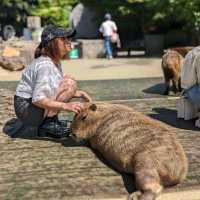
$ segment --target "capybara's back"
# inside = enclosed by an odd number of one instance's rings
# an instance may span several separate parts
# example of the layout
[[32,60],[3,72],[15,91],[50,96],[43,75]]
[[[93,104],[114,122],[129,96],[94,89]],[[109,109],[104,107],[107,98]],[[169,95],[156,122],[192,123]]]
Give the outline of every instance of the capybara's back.
[[72,130],[75,137],[79,139],[84,139],[88,140],[92,147],[100,152],[103,156],[106,159],[117,169],[121,171],[134,174],[137,188],[141,191],[144,199],[153,200],[162,189],[162,186],[171,186],[179,183],[186,177],[188,165],[186,156],[182,147],[177,139],[173,129],[158,121],[150,118],[128,107],[120,105],[115,105],[102,103],[94,105],[87,104],[86,109],[75,118],[72,124]]
[[195,47],[191,46],[182,46],[184,47],[179,47],[169,48],[172,50],[177,52],[183,56],[183,57],[187,56],[185,55]]
[[176,51],[172,50],[169,50],[163,55],[162,60],[162,68],[164,76],[166,88],[164,94],[167,95],[168,95],[170,86],[170,81],[172,81],[173,87],[174,92],[177,93],[175,92],[181,91],[180,78],[181,74],[181,70],[183,63],[184,59],[183,56]]

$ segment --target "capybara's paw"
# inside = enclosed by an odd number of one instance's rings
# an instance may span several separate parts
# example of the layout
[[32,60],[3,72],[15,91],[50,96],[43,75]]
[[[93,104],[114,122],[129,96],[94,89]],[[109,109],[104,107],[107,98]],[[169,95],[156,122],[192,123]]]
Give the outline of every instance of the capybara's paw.
[[140,200],[141,192],[138,191],[130,194],[129,193],[127,200]]
[[148,193],[149,192],[142,194],[139,198],[138,200],[156,200],[156,195],[150,192]]

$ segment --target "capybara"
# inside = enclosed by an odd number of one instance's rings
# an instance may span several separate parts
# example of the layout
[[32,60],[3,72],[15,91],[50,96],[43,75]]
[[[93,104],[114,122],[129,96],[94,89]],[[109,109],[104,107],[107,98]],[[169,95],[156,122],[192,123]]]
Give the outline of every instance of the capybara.
[[188,166],[187,158],[181,145],[177,140],[175,132],[165,124],[144,115],[127,106],[104,103],[85,103],[85,109],[80,113],[76,115],[71,125],[72,131],[72,137],[78,140],[84,140],[88,141],[92,149],[93,149],[100,153],[113,167],[119,171],[133,174],[135,185],[138,191],[135,192],[129,196],[129,199],[150,200],[154,200],[162,190],[163,186],[172,186],[182,182],[185,177],[186,177]]
[[181,70],[183,63],[184,59],[183,56],[176,51],[172,50],[167,50],[167,52],[163,55],[162,60],[162,64],[161,64],[164,76],[166,89],[165,88],[164,95],[168,95],[169,93],[170,85],[170,81],[172,81],[173,86],[173,90],[176,94],[178,91],[181,92],[181,79],[180,81],[181,75]]
[[169,49],[172,50],[176,51],[184,57],[185,57],[188,52],[190,51],[195,47],[189,46],[185,46],[181,47],[177,47],[171,48]]

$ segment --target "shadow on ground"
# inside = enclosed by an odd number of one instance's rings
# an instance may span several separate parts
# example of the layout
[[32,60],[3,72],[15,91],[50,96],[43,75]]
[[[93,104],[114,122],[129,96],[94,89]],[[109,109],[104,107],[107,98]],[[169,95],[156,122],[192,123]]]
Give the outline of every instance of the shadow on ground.
[[177,116],[177,112],[176,110],[163,107],[155,107],[152,109],[153,113],[148,115],[153,118],[163,122],[171,126],[182,129],[189,130],[200,130],[194,126],[195,122],[194,123],[195,119],[189,120],[178,119]]
[[[165,92],[166,87],[164,83],[159,83],[154,85],[153,85],[141,91],[144,93],[149,94],[156,94],[158,95],[167,96],[162,94]],[[172,87],[170,87],[169,94],[169,96],[179,96],[179,93],[177,93],[175,94],[172,89]]]
[[86,146],[92,150],[92,151],[101,162],[106,166],[120,175],[122,179],[124,187],[125,187],[126,191],[130,194],[136,191],[137,190],[135,186],[134,177],[134,175],[133,174],[129,174],[124,172],[121,172],[115,169],[115,168],[108,160],[104,159],[104,157],[97,151],[91,148],[89,144],[85,144]]
[[144,93],[158,94],[162,94],[165,89],[165,85],[163,83],[159,83],[157,84],[156,84],[143,90]]

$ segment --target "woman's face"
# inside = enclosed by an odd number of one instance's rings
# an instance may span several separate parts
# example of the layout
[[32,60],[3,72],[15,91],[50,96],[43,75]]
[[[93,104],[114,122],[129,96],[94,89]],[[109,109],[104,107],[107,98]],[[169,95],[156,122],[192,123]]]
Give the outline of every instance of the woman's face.
[[72,50],[72,47],[71,40],[70,40],[66,38],[57,38],[58,49],[59,51],[60,58],[62,58]]

